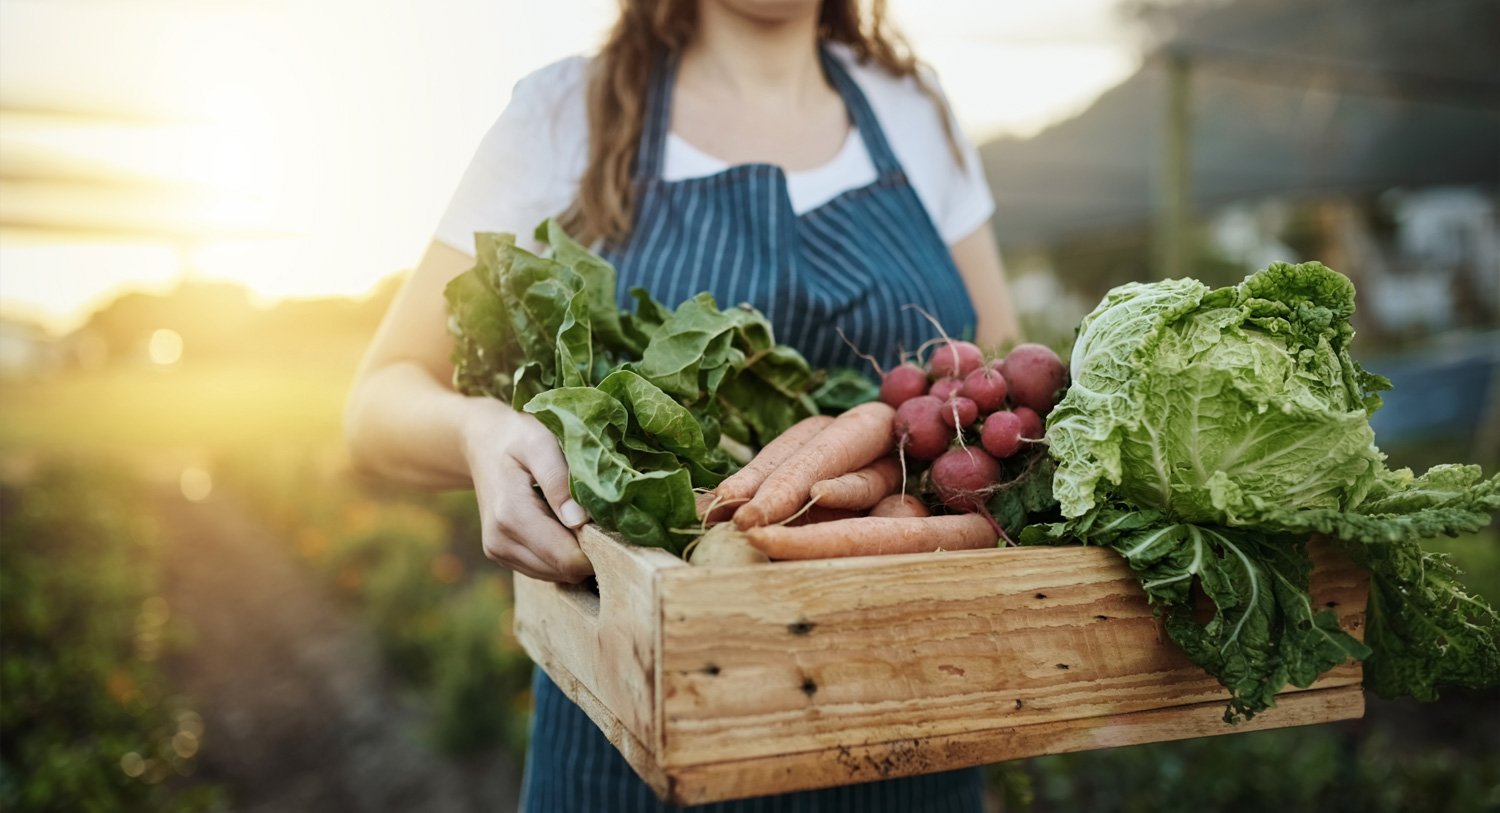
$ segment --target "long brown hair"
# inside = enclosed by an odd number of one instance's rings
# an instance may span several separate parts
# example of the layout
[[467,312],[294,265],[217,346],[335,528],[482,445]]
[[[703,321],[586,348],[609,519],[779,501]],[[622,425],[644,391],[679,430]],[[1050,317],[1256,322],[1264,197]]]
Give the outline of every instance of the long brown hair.
[[[592,64],[587,90],[589,133],[588,161],[575,203],[559,218],[566,229],[584,243],[624,240],[633,227],[635,205],[633,175],[646,112],[646,99],[651,69],[661,55],[682,50],[698,31],[697,0],[621,0],[621,15]],[[869,11],[862,13],[860,0],[822,0],[818,29],[819,40],[841,43],[849,47],[858,62],[872,62],[895,77],[913,77],[937,107],[956,162],[964,163],[944,99],[918,73],[919,64],[903,37],[889,26],[885,18],[885,0],[869,0]]]

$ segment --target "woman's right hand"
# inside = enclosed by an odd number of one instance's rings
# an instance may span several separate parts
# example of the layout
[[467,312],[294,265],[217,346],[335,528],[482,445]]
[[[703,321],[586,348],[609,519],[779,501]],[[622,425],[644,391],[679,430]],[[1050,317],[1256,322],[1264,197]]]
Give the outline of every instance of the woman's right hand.
[[574,532],[589,520],[583,508],[571,498],[566,463],[555,437],[534,416],[513,410],[502,402],[487,398],[468,399],[472,409],[464,424],[463,441],[481,516],[483,549],[488,559],[533,578],[555,582],[576,583],[593,574],[592,565],[584,555]]

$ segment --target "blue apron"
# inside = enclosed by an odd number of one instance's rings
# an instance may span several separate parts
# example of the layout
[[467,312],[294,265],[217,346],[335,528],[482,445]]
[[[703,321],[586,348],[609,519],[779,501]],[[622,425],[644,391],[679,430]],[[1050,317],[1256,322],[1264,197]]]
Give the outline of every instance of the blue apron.
[[[861,366],[865,364],[837,333],[889,366],[936,333],[914,305],[937,318],[951,335],[972,335],[976,315],[948,249],[889,146],[868,102],[843,65],[823,48],[821,56],[824,75],[841,96],[877,170],[877,179],[799,215],[792,209],[782,168],[767,164],[741,164],[710,176],[668,182],[660,178],[676,64],[672,58],[654,75],[636,169],[637,225],[626,241],[603,252],[619,271],[622,308],[632,306],[627,290],[638,285],[671,307],[706,289],[723,305],[748,302],[766,314],[779,341],[800,349],[814,367]],[[527,813],[638,813],[682,809],[662,804],[591,721],[539,668],[533,679],[535,706],[520,807]],[[843,811],[862,813],[983,810],[982,777],[976,769],[689,808],[707,811]]]

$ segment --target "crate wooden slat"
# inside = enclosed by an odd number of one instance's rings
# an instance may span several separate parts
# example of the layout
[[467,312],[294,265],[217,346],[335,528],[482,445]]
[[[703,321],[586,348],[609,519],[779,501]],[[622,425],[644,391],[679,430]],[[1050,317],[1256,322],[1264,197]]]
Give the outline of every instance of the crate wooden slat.
[[[1359,665],[1339,666],[1306,690],[1290,689],[1274,709],[1236,727],[1222,723],[1225,691],[1165,639],[1134,578],[1115,552],[1094,548],[1026,548],[785,563],[749,567],[694,568],[663,552],[625,545],[589,527],[580,538],[598,573],[599,591],[516,578],[516,632],[526,650],[591,718],[665,800],[688,804],[923,773],[1028,756],[1345,719],[1363,714]],[[1367,595],[1363,573],[1325,547],[1314,546],[1313,598],[1319,606],[1333,606],[1344,629],[1359,637]]]

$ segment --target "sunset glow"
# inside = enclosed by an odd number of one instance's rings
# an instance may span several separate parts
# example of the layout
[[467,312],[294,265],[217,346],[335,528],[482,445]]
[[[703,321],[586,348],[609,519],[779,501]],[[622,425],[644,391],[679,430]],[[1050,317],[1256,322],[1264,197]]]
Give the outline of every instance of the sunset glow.
[[[429,6],[328,0],[313,3],[151,0],[118,5],[69,0],[0,0],[0,68],[7,80],[0,98],[0,155],[6,185],[0,197],[0,308],[63,332],[77,325],[93,307],[124,290],[157,290],[191,277],[236,280],[263,298],[361,294],[388,274],[415,265],[478,140],[503,108],[515,80],[550,61],[594,47],[613,17],[615,4],[606,0],[535,3],[471,0]],[[1000,133],[1029,134],[1079,109],[1134,68],[1135,55],[1106,0],[1069,0],[1022,13],[971,0],[933,5],[897,0],[891,11],[918,51],[938,72],[965,129],[976,141]]]

